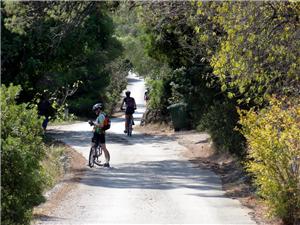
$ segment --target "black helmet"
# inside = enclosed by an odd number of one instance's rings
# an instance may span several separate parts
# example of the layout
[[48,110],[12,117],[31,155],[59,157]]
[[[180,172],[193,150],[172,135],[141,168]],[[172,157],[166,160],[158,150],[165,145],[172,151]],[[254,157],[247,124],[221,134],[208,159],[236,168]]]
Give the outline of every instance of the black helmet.
[[98,109],[103,109],[103,104],[101,103],[97,103],[93,106],[92,110],[95,111]]
[[130,96],[131,92],[129,91],[127,91],[125,92],[126,96]]

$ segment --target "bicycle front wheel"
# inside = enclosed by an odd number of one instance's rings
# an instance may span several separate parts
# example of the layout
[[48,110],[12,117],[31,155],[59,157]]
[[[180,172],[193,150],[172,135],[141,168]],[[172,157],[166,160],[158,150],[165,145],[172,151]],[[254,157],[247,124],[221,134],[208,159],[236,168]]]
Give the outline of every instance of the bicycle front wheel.
[[94,165],[94,161],[95,155],[96,151],[95,153],[95,147],[91,147],[89,157],[89,166],[92,168]]

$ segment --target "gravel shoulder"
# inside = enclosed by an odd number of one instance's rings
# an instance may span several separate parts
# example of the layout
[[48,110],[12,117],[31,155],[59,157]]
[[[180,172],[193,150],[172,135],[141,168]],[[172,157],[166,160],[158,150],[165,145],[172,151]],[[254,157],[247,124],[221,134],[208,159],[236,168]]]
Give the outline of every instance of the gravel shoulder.
[[46,197],[46,202],[33,209],[33,219],[32,224],[35,224],[35,219],[39,219],[42,220],[47,218],[60,200],[69,192],[74,189],[75,189],[78,183],[84,174],[87,170],[87,162],[85,158],[79,153],[70,147],[66,145],[67,151],[65,152],[67,159],[65,162],[65,173],[61,180],[50,190],[43,195]]

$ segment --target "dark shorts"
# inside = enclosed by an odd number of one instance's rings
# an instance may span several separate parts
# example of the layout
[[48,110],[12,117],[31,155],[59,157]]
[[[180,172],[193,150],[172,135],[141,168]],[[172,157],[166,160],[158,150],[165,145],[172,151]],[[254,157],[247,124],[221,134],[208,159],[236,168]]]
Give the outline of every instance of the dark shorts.
[[125,113],[127,115],[132,115],[134,112],[135,111],[134,108],[130,107],[127,107]]
[[93,139],[92,137],[92,142],[96,144],[97,147],[99,144],[105,144],[105,134],[103,133],[99,133],[101,134],[94,132]]

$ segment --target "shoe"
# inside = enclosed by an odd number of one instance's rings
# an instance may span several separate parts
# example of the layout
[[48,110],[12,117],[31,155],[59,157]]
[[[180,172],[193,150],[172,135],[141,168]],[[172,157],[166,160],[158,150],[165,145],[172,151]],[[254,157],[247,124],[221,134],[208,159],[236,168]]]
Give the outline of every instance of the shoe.
[[104,162],[103,167],[110,167],[109,163],[105,163]]

